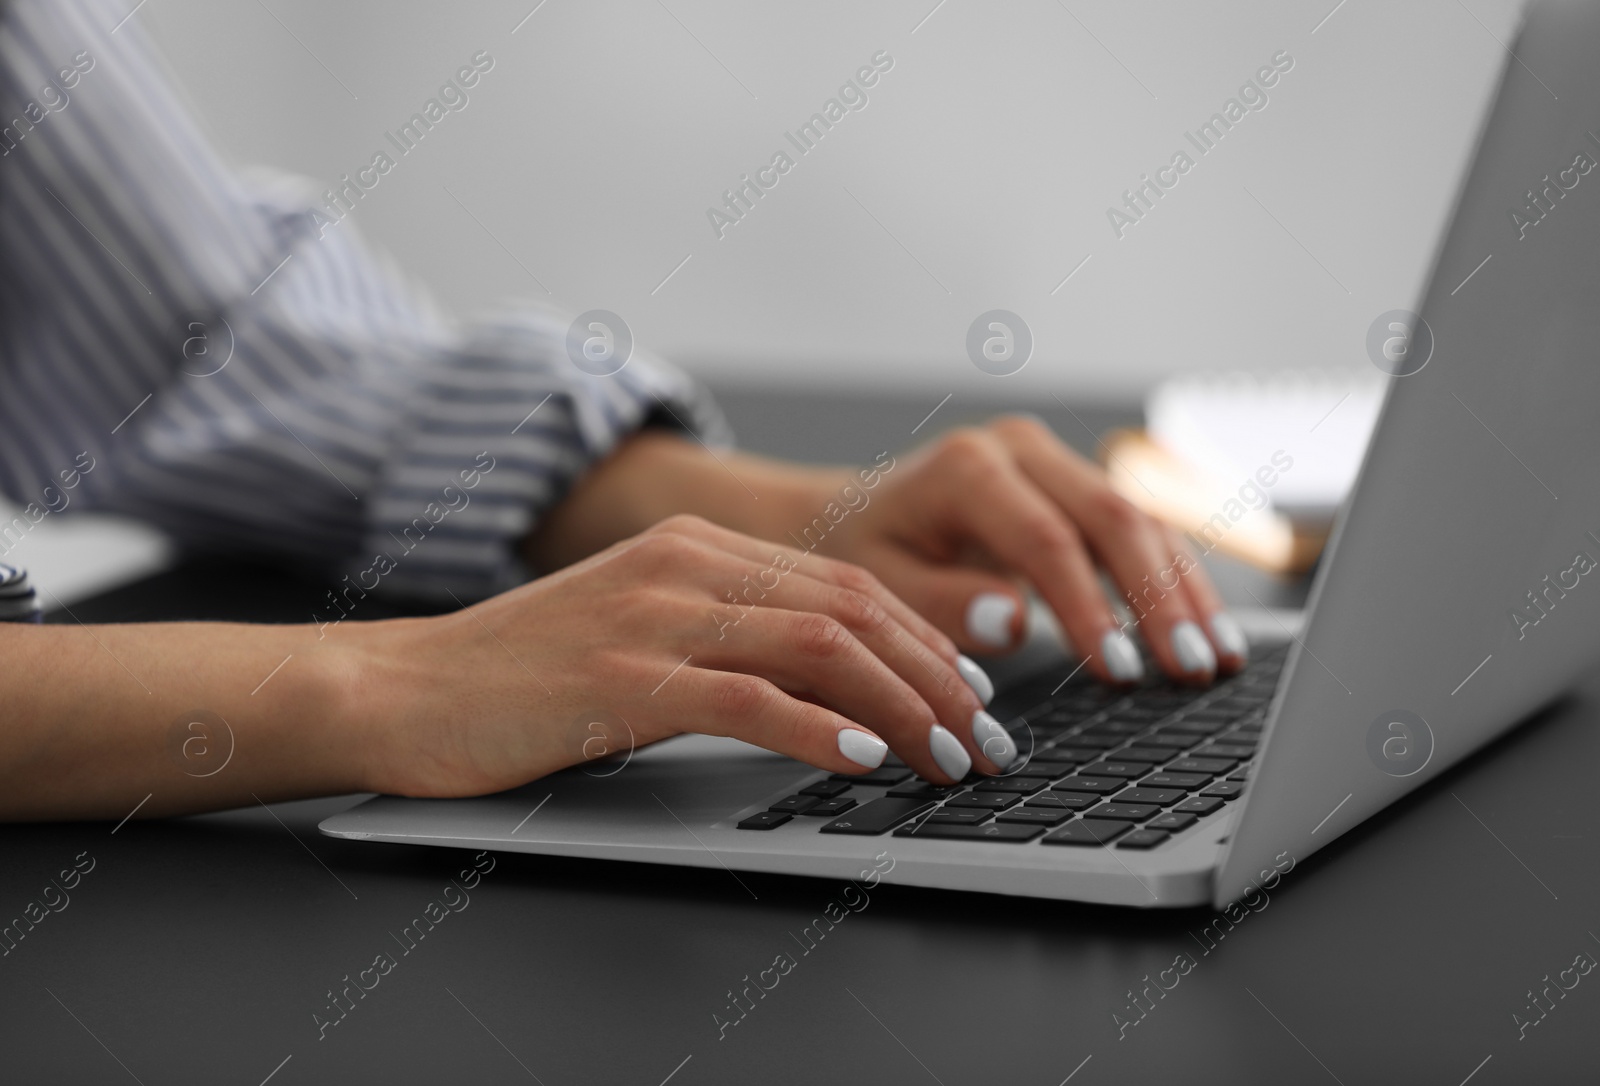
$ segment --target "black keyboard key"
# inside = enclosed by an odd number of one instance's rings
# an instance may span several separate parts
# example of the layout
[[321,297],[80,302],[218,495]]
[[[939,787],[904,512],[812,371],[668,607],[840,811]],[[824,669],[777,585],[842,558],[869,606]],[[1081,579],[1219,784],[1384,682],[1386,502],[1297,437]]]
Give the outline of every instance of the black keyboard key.
[[1097,748],[1087,748],[1073,745],[1070,740],[1050,748],[1046,753],[1051,755],[1053,759],[1069,759],[1078,763],[1092,761],[1103,756],[1105,750]]
[[885,795],[896,798],[942,799],[959,791],[959,786],[945,786],[937,785],[918,779],[913,779],[890,789]]
[[1149,722],[1106,720],[1097,723],[1085,728],[1083,734],[1093,736],[1105,736],[1114,738],[1119,736],[1126,737],[1144,730],[1148,727]]
[[1187,790],[1196,790],[1203,787],[1213,779],[1209,774],[1173,772],[1160,772],[1143,778],[1140,782],[1141,786],[1161,788],[1173,788]]
[[1245,786],[1243,782],[1220,781],[1201,791],[1200,796],[1227,799],[1233,799],[1241,795]]
[[1141,786],[1118,793],[1113,797],[1116,803],[1138,803],[1165,806],[1175,803],[1185,798],[1185,791],[1181,789],[1169,789],[1145,787],[1146,782],[1141,782]]
[[991,812],[979,809],[961,809],[945,807],[936,810],[927,816],[927,821],[942,824],[977,824],[987,821],[991,816]]
[[906,763],[893,753],[886,754],[886,756],[880,768],[906,768]]
[[1229,781],[1234,781],[1243,782],[1249,780],[1250,770],[1250,766],[1245,766],[1228,775],[1226,779]]
[[1253,756],[1256,749],[1255,744],[1213,742],[1194,751],[1192,756],[1202,758],[1213,757],[1231,759],[1245,759]]
[[1169,839],[1171,835],[1164,831],[1145,828],[1128,833],[1117,842],[1116,847],[1130,849],[1148,849],[1156,847]]
[[1166,768],[1168,772],[1199,773],[1215,775],[1227,772],[1235,766],[1237,760],[1216,758],[1198,758],[1190,757],[1176,760],[1168,764]]
[[1061,721],[1084,717],[1098,711],[1095,706],[1069,696],[1042,703],[1025,714],[1028,718],[1055,721]]
[[1018,795],[1010,793],[983,792],[983,793],[970,792],[956,795],[946,801],[946,805],[950,807],[972,808],[993,811],[1003,810],[1016,804],[1021,799]]
[[1030,760],[1030,765],[1049,766],[1057,766],[1064,770],[1073,766],[1098,758],[1102,752],[1077,749],[1046,749],[1034,753]]
[[934,807],[933,801],[909,798],[885,797],[870,801],[823,826],[820,832],[859,835],[878,835],[886,832],[908,819]]
[[1052,701],[1053,706],[1059,709],[1071,708],[1087,711],[1098,711],[1121,700],[1122,695],[1118,692],[1099,686],[1085,685],[1075,686]]
[[1188,706],[1196,700],[1196,693],[1192,691],[1173,692],[1143,691],[1133,697],[1133,709],[1159,709],[1171,712]]
[[1023,806],[1027,809],[1050,809],[1072,811],[1077,811],[1090,807],[1100,801],[1100,797],[1088,794],[1051,791],[1029,798]]
[[916,827],[908,827],[898,832],[896,836],[1009,843],[1025,843],[1044,833],[1045,827],[1025,824],[995,823],[984,825],[969,825],[936,823],[930,820]]
[[1125,741],[1125,737],[1087,734],[1077,734],[1068,736],[1059,742],[1059,747],[1092,748],[1101,750],[1117,746]]
[[843,813],[855,807],[857,802],[854,798],[846,797],[837,797],[829,799],[823,799],[802,813],[809,817],[814,816],[823,816],[832,817]]
[[1224,801],[1216,798],[1205,798],[1197,796],[1184,801],[1173,808],[1173,812],[1184,813],[1192,813],[1198,815],[1206,815],[1212,813],[1223,805]]
[[1168,735],[1185,735],[1193,737],[1197,742],[1205,737],[1222,731],[1228,727],[1227,723],[1222,721],[1210,722],[1186,719],[1182,719],[1173,723],[1164,725],[1159,730],[1159,734]]
[[988,792],[1011,793],[1019,795],[1030,795],[1043,789],[1049,780],[1035,777],[1019,776],[1007,776],[1005,777],[985,779],[974,786],[974,792]]
[[1076,715],[1065,716],[1057,714],[1043,714],[1035,716],[1025,716],[1029,728],[1036,736],[1047,735],[1053,735],[1069,729],[1079,723],[1082,718]]
[[1177,832],[1185,829],[1197,822],[1197,816],[1191,814],[1167,813],[1150,820],[1144,826],[1148,829],[1158,829],[1170,832]]
[[1139,746],[1147,748],[1157,747],[1167,748],[1171,751],[1187,749],[1200,741],[1200,737],[1193,734],[1154,734],[1142,737],[1138,741]]
[[884,765],[865,774],[833,774],[830,779],[836,781],[847,782],[854,785],[896,785],[912,775],[909,768]]
[[1127,786],[1127,780],[1119,778],[1106,778],[1082,776],[1073,776],[1058,782],[1052,787],[1052,791],[1061,792],[1077,792],[1101,795],[1112,793]]
[[1140,762],[1150,764],[1163,763],[1174,757],[1174,751],[1167,749],[1162,749],[1139,746],[1133,746],[1114,751],[1114,758],[1123,762]]
[[1125,821],[1091,820],[1077,819],[1045,836],[1042,844],[1077,846],[1098,846],[1110,841],[1132,828],[1133,823]]
[[1072,767],[1070,763],[1040,763],[1036,764],[1031,760],[1020,769],[1008,771],[1008,778],[1032,778],[1041,782],[1046,783],[1071,772]]
[[1141,777],[1151,771],[1151,764],[1142,762],[1102,761],[1083,766],[1081,772],[1087,776],[1135,778]]
[[1118,709],[1108,715],[1111,721],[1137,723],[1147,725],[1163,719],[1172,713],[1172,708],[1138,703],[1137,700],[1134,705]]
[[749,830],[768,830],[783,825],[791,820],[792,815],[785,813],[770,811],[765,811],[745,818],[738,823],[738,828]]
[[1160,813],[1160,807],[1153,805],[1132,803],[1110,802],[1084,812],[1083,818],[1139,821],[1143,821]]
[[818,797],[824,799],[830,799],[840,795],[847,791],[851,786],[849,782],[841,780],[827,779],[812,784],[800,790],[801,794]]
[[1048,789],[1051,783],[1060,777],[1066,777],[1074,771],[1073,766],[1056,765],[1037,766],[1030,764],[1005,775],[1012,781],[1032,781],[1042,789]]
[[1003,812],[996,816],[997,822],[1028,824],[1050,827],[1058,825],[1072,816],[1072,812],[1061,809],[1052,809],[1044,807],[1024,806]]
[[769,807],[769,811],[796,814],[804,813],[821,801],[817,796],[796,795],[788,797],[773,804]]

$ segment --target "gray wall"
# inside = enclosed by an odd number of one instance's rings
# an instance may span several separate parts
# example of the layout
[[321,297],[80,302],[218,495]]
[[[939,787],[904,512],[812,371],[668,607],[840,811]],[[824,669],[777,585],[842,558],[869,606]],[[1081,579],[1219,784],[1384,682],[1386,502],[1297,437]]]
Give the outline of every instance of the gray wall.
[[[329,182],[368,163],[397,127],[479,49],[496,58],[463,112],[452,114],[364,198],[352,219],[462,314],[521,297],[622,313],[640,341],[721,382],[887,387],[934,401],[948,392],[1127,396],[1161,374],[1189,368],[1364,365],[1363,336],[1374,315],[1413,300],[1498,71],[1516,19],[1512,0],[1349,0],[1328,15],[1337,0],[1128,3],[1042,0],[753,3],[699,0],[547,0],[513,33],[538,0],[446,5],[407,0],[150,0],[134,17],[159,36],[220,141],[240,160],[284,167]],[[788,145],[783,140],[880,49],[896,58],[861,112],[851,114],[719,241],[705,215],[725,190]],[[1033,361],[1011,378],[979,374],[963,350],[968,323],[991,307],[1020,312],[1037,339]],[[1203,158],[1184,140],[1281,49],[1296,59],[1269,99]],[[1177,186],[1119,240],[1105,210],[1183,147],[1199,161]]]

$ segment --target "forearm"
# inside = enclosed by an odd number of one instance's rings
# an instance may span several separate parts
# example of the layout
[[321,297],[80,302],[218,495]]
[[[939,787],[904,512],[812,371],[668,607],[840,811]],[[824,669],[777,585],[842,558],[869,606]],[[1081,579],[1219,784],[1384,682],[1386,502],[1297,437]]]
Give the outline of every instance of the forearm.
[[139,817],[169,815],[295,798],[366,790],[369,777],[364,734],[356,710],[363,702],[361,683],[349,661],[311,627],[176,623],[139,625],[0,627],[0,657],[6,661],[0,688],[4,725],[0,729],[0,819],[123,818],[147,797]]
[[732,451],[711,452],[693,440],[666,431],[646,430],[633,436],[583,477],[566,499],[548,513],[528,541],[525,554],[539,572],[563,567],[647,528],[672,515],[688,513],[761,539],[780,539],[804,525],[820,511],[819,500],[847,480],[849,469],[794,464]]

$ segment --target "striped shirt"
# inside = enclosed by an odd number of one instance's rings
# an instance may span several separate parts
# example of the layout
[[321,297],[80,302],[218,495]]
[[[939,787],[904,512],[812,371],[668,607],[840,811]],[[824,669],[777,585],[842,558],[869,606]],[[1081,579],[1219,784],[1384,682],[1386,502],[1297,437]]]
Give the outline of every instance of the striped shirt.
[[517,544],[584,471],[630,433],[652,421],[685,427],[713,444],[728,440],[727,425],[704,391],[681,371],[637,352],[618,374],[599,378],[583,371],[567,355],[567,319],[536,307],[472,327],[458,327],[363,244],[348,219],[330,228],[309,184],[286,176],[230,170],[180,102],[170,74],[122,1],[12,0],[0,16],[0,491],[18,502],[49,506],[70,477],[72,507],[130,514],[160,526],[187,547],[275,553],[410,594],[480,598],[526,579]]

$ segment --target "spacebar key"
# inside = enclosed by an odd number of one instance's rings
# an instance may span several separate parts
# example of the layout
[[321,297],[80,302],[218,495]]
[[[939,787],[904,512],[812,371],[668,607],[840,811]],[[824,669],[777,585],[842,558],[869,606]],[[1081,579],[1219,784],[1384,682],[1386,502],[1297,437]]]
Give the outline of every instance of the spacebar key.
[[935,801],[908,798],[884,797],[867,802],[823,826],[820,832],[865,835],[879,835],[887,832],[908,819],[931,809],[936,805]]

